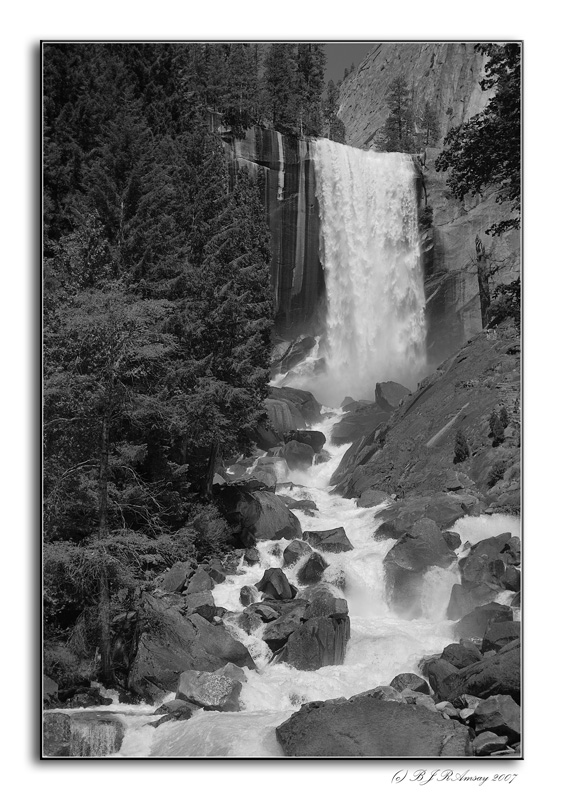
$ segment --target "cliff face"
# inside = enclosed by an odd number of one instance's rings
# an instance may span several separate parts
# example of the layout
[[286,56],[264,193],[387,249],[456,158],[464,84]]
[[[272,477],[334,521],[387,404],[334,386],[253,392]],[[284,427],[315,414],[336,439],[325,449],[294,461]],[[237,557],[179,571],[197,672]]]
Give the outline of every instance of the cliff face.
[[261,174],[263,178],[263,196],[272,238],[272,253],[271,274],[276,306],[276,331],[287,338],[315,329],[320,297],[324,289],[323,272],[319,257],[319,214],[315,191],[315,179],[313,162],[308,141],[256,127],[248,130],[244,139],[237,139],[227,132],[222,133],[232,169],[245,166],[254,174]]
[[480,237],[485,247],[489,266],[496,270],[492,286],[516,279],[520,268],[520,235],[514,231],[499,237],[486,236],[485,232],[492,223],[512,216],[510,209],[495,202],[495,192],[490,190],[481,197],[467,197],[462,203],[453,197],[446,184],[447,174],[435,171],[435,161],[442,148],[442,139],[449,129],[464,122],[485,108],[493,93],[482,91],[479,83],[484,75],[485,56],[475,52],[473,43],[382,43],[377,45],[353,73],[342,83],[340,94],[340,116],[346,125],[347,143],[357,147],[378,149],[379,134],[389,113],[385,98],[389,84],[401,74],[412,89],[418,114],[428,101],[437,113],[439,129],[438,147],[428,147],[421,157],[422,207],[427,203],[433,210],[432,226],[423,232],[422,245],[428,329],[428,357],[431,365],[436,365],[459,347],[482,328],[476,264],[476,236]]

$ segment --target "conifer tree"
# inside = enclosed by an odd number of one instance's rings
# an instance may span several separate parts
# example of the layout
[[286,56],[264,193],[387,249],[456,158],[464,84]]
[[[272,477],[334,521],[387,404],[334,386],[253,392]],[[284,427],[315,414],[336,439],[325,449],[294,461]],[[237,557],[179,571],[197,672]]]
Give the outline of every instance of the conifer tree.
[[382,144],[384,150],[390,152],[413,152],[416,148],[414,138],[414,124],[412,99],[404,75],[399,75],[390,85],[386,93],[386,101],[390,112],[383,127]]

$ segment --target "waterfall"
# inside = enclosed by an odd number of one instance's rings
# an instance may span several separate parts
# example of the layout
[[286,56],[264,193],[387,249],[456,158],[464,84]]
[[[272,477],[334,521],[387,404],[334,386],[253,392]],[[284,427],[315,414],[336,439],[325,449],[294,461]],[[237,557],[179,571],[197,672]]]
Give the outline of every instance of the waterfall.
[[425,303],[422,274],[420,265],[415,170],[410,156],[398,153],[379,153],[353,148],[324,139],[313,142],[316,188],[321,221],[320,253],[324,271],[327,297],[325,374],[310,383],[311,389],[321,401],[328,405],[337,406],[346,394],[358,399],[372,400],[376,381],[395,380],[412,388],[425,372]]

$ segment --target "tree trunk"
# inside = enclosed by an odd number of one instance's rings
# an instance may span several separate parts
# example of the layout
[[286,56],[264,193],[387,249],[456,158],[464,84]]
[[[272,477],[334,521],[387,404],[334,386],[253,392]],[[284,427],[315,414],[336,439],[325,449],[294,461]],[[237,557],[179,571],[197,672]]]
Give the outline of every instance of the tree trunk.
[[[103,683],[107,686],[113,684],[114,678],[111,657],[110,600],[109,584],[104,551],[101,555],[99,589],[99,645],[101,657],[101,676]],[[108,417],[104,416],[102,424],[99,481],[99,514],[98,537],[99,541],[107,536],[108,530],[107,508],[108,504],[108,475],[109,453],[109,430]]]
[[477,271],[481,313],[482,327],[485,328],[488,322],[489,310],[491,301],[490,294],[487,265],[486,255],[484,246],[480,238],[477,235],[475,242],[477,257]]

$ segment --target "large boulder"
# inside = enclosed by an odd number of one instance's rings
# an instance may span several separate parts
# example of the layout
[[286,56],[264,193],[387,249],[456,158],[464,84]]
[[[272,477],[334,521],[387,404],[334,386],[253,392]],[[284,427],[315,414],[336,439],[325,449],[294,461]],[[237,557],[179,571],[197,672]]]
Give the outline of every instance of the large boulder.
[[390,503],[392,500],[391,496],[385,492],[373,488],[363,491],[357,502],[357,506],[363,508],[373,507],[385,503]]
[[334,529],[323,531],[303,531],[303,539],[317,549],[327,552],[338,553],[352,550],[353,546],[346,535],[345,531],[343,527],[339,527]]
[[214,588],[215,582],[206,570],[200,565],[188,582],[185,592],[188,595],[210,591]]
[[264,573],[260,581],[256,584],[256,588],[266,596],[276,600],[286,600],[293,599],[296,595],[297,589],[291,585],[282,569],[278,568],[269,568]]
[[301,525],[298,519],[287,507],[283,500],[278,496],[268,492],[254,492],[253,496],[258,502],[260,511],[253,530],[256,540],[290,539],[301,538],[302,534]]
[[348,605],[346,600],[340,596],[332,585],[325,583],[320,585],[306,588],[299,593],[298,599],[307,601],[308,604],[305,613],[305,618],[311,618],[325,616],[337,619],[345,619],[348,615]]
[[201,708],[195,704],[183,700],[175,699],[163,704],[152,713],[155,715],[161,715],[156,721],[147,723],[152,727],[156,728],[167,722],[176,721],[182,721],[190,719],[193,715],[195,711]]
[[369,404],[347,412],[341,420],[335,424],[331,432],[331,440],[333,444],[340,445],[355,441],[370,433],[383,424],[389,419],[389,412],[385,412],[376,404]]
[[296,430],[285,434],[285,441],[288,442],[293,441],[310,446],[313,450],[315,454],[321,453],[326,442],[326,437],[321,431],[311,430]]
[[457,669],[462,669],[481,660],[482,656],[477,647],[468,640],[464,643],[454,643],[446,646],[440,658],[449,663]]
[[485,632],[482,643],[482,652],[494,651],[497,652],[508,644],[521,636],[521,627],[520,622],[508,621],[498,622],[490,622]]
[[320,553],[313,552],[299,570],[297,576],[299,582],[306,585],[319,583],[321,580],[325,569],[329,566],[327,562]]
[[398,383],[391,381],[376,383],[375,392],[375,401],[377,406],[384,412],[391,412],[398,407],[404,398],[411,393],[409,389]]
[[280,452],[284,459],[285,459],[290,470],[303,470],[307,469],[312,465],[315,453],[311,446],[292,439],[284,447]]
[[265,641],[273,652],[279,651],[284,645],[288,639],[301,625],[304,620],[304,614],[306,606],[304,602],[296,601],[288,605],[277,619],[267,624],[262,635],[263,641]]
[[390,686],[399,692],[409,689],[410,691],[426,694],[430,694],[429,686],[425,680],[419,676],[413,673],[401,673],[394,677],[390,684]]
[[312,553],[312,548],[308,543],[302,540],[294,540],[287,546],[283,552],[283,559],[285,566],[291,566],[301,559],[306,554]]
[[456,721],[446,720],[440,715],[420,706],[395,702],[389,702],[366,695],[344,700],[308,703],[275,730],[277,738],[286,756],[311,757],[401,757],[405,758],[450,757],[462,757],[471,755],[471,747],[467,728]]
[[274,373],[286,373],[302,361],[307,355],[316,345],[316,341],[315,337],[303,335],[290,342],[281,342],[277,347],[271,362],[271,368]]
[[185,601],[183,608],[184,613],[188,616],[192,614],[198,614],[207,620],[211,622],[217,612],[212,592],[208,590],[187,595]]
[[472,637],[483,638],[487,628],[493,622],[513,621],[513,614],[510,608],[495,602],[491,602],[476,608],[472,611],[464,616],[456,625],[454,629],[455,636],[471,638]]
[[346,645],[350,635],[350,619],[336,619],[328,617],[314,617],[305,621],[289,638],[286,644],[278,656],[278,660],[289,664],[299,670],[313,671],[329,665],[338,665],[344,663]]
[[457,675],[459,671],[453,664],[441,658],[430,661],[426,666],[426,674],[434,694],[441,700],[449,699],[449,689],[447,683],[448,679],[453,675]]
[[399,501],[378,513],[375,519],[380,524],[375,534],[375,538],[399,538],[409,531],[417,521],[423,518],[431,519],[442,529],[448,528],[458,519],[467,515],[478,515],[481,510],[480,501],[473,495],[449,492],[432,495],[410,497]]
[[511,744],[521,738],[521,709],[511,696],[498,694],[493,695],[479,703],[475,709],[473,720],[475,729],[477,734],[487,731],[503,736],[507,736]]
[[484,699],[496,694],[506,694],[511,696],[516,702],[520,703],[521,690],[520,671],[520,657],[521,653],[520,640],[515,640],[494,655],[484,658],[480,661],[461,670],[445,680],[446,696],[442,699],[447,699],[453,702],[461,695],[467,694]]
[[472,742],[473,751],[476,756],[488,756],[493,754],[502,752],[507,750],[508,737],[505,736],[501,737],[489,731],[482,732]]
[[267,398],[264,402],[268,417],[269,424],[276,435],[277,434],[282,437],[285,432],[305,427],[306,422],[298,406],[289,401]]
[[[251,485],[247,482],[241,483],[232,483],[218,487],[216,493],[218,504],[233,533],[247,549],[252,549],[256,542],[255,527],[262,515],[262,505],[258,498],[251,492]],[[265,495],[274,496],[268,492],[257,492],[258,496]]]
[[454,584],[451,591],[451,594],[446,614],[448,619],[454,620],[458,620],[473,611],[477,606],[482,605],[491,601],[497,596],[498,591],[485,586],[475,587],[471,589],[463,587],[461,584]]
[[321,406],[310,392],[289,387],[269,387],[269,398],[266,402],[266,404],[274,400],[282,402],[297,409],[303,420],[302,424],[294,424],[284,430],[293,430],[304,429],[307,424],[315,424],[321,420]]
[[255,665],[246,647],[233,638],[222,624],[212,624],[196,613],[185,618],[176,608],[169,608],[161,601],[147,594],[143,596],[137,635],[137,646],[128,677],[128,690],[151,701],[162,699],[166,693],[176,690],[179,675],[186,670],[213,671],[230,662],[254,669]]
[[177,699],[184,700],[194,704],[207,710],[222,711],[240,711],[239,698],[242,687],[241,682],[223,674],[189,670],[182,673],[179,677],[176,695]]
[[185,587],[187,580],[194,571],[194,564],[190,561],[176,563],[168,570],[164,573],[159,582],[159,588],[166,592],[181,592]]

